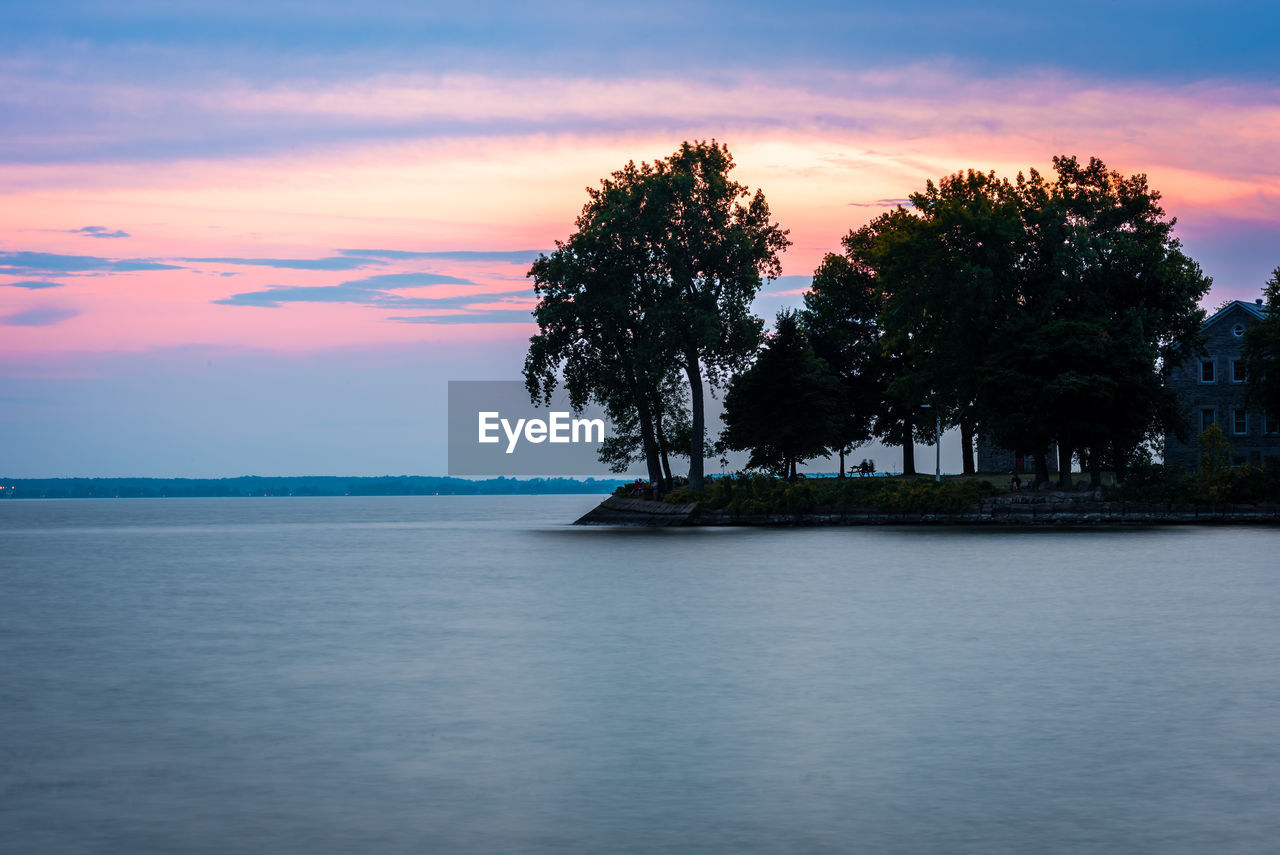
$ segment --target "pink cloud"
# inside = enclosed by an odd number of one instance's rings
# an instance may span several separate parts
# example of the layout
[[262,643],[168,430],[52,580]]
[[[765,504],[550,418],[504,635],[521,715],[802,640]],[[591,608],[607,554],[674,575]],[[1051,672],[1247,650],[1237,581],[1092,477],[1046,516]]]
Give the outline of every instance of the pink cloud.
[[[765,190],[776,218],[792,232],[785,273],[807,275],[844,234],[930,179],[972,166],[1010,174],[1033,165],[1046,170],[1051,154],[1099,155],[1122,172],[1146,172],[1208,257],[1244,221],[1255,234],[1275,233],[1280,220],[1280,114],[1272,89],[1209,83],[1181,87],[1117,86],[1057,75],[981,80],[958,77],[946,69],[920,67],[854,76],[813,75],[783,85],[762,79],[722,85],[684,80],[469,77],[379,77],[334,87],[253,89],[238,85],[198,96],[199,121],[223,122],[235,127],[270,117],[282,130],[310,133],[297,151],[108,163],[0,164],[0,250],[84,253],[72,230],[97,221],[129,232],[128,254],[140,258],[325,258],[345,247],[369,246],[420,252],[548,247],[571,232],[588,187],[629,160],[665,157],[682,139],[714,136],[732,145],[741,181]],[[426,340],[474,341],[528,332],[521,324],[402,324],[376,305],[296,303],[272,308],[217,305],[212,301],[278,286],[330,288],[368,275],[430,272],[474,283],[387,287],[389,293],[424,300],[477,300],[458,306],[412,309],[422,315],[527,309],[533,302],[522,264],[453,259],[395,259],[357,271],[288,270],[200,263],[188,270],[68,277],[59,292],[82,313],[64,324],[8,328],[0,352],[55,352],[62,349],[140,349],[198,343],[299,350]],[[188,94],[158,88],[111,93],[126,123]],[[31,309],[29,292],[0,288],[0,315]],[[357,142],[338,142],[319,121],[371,131]],[[1251,288],[1259,263],[1231,270],[1227,288]]]

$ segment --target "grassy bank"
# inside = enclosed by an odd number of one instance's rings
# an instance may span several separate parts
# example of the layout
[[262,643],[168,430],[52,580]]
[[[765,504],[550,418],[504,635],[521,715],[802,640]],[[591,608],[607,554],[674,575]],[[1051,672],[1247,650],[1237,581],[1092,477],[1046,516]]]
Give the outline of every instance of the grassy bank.
[[897,512],[932,512],[961,510],[1003,490],[983,479],[957,477],[935,482],[930,476],[802,479],[793,481],[762,475],[741,474],[714,479],[701,490],[677,489],[666,496],[664,500],[675,503],[695,503],[701,510],[724,510],[736,515],[767,514],[800,514],[852,507],[864,507]]

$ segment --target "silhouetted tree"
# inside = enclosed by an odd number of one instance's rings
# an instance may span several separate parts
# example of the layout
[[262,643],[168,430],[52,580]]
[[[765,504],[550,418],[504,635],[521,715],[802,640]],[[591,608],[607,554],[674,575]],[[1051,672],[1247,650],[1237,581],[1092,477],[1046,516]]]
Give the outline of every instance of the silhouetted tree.
[[841,383],[825,362],[817,357],[802,330],[796,313],[785,311],[777,316],[774,333],[769,335],[754,364],[733,380],[725,400],[723,445],[730,450],[750,450],[749,467],[795,478],[797,463],[826,454],[828,439],[838,430],[844,405]]
[[865,281],[872,283],[875,299],[881,307],[873,325],[879,333],[878,347],[866,370],[867,378],[874,378],[877,400],[872,428],[874,435],[889,444],[899,445],[903,451],[902,474],[915,475],[914,444],[916,439],[927,435],[920,429],[918,416],[921,405],[927,403],[931,391],[913,366],[915,352],[908,335],[890,336],[884,334],[884,328],[893,321],[887,317],[887,308],[897,292],[912,288],[918,256],[920,220],[899,206],[894,211],[881,215],[862,228],[852,231],[842,239],[846,259]]
[[685,143],[672,156],[654,164],[650,245],[652,257],[666,288],[656,308],[656,319],[672,334],[673,355],[688,379],[691,403],[689,486],[696,490],[702,486],[706,440],[704,382],[719,387],[746,364],[758,346],[762,321],[751,313],[751,303],[765,279],[781,275],[779,256],[790,244],[785,231],[772,221],[765,197],[728,177],[735,165],[727,147],[713,141]]
[[780,275],[779,255],[789,244],[785,231],[771,221],[765,197],[728,178],[734,164],[727,147],[713,141],[685,143],[670,157],[650,163],[630,164],[588,191],[591,198],[576,223],[578,231],[530,269],[540,301],[535,313],[541,332],[532,339],[524,373],[532,396],[547,398],[561,371],[575,406],[589,399],[602,403],[617,422],[634,421],[652,481],[663,480],[660,411],[668,402],[659,389],[675,370],[685,375],[690,392],[689,475],[691,487],[701,487],[706,440],[704,382],[716,387],[748,362],[759,343],[762,322],[749,308],[764,279]]
[[892,380],[895,387],[907,400],[928,401],[945,424],[960,427],[963,471],[972,474],[978,376],[992,346],[996,329],[1015,307],[1022,224],[1014,187],[1005,179],[971,170],[926,183],[925,191],[911,194],[911,228],[898,227],[899,239],[879,242],[877,264],[885,281],[886,298],[881,317],[888,347],[905,353],[905,372]]
[[1246,375],[1246,399],[1249,407],[1266,411],[1269,428],[1280,416],[1280,267],[1276,267],[1264,288],[1266,316],[1245,331],[1243,344],[1242,359]]
[[[1121,481],[1127,464],[1141,443],[1167,430],[1181,430],[1176,400],[1165,382],[1172,367],[1197,348],[1204,315],[1197,305],[1212,282],[1184,252],[1171,231],[1177,220],[1167,219],[1159,204],[1160,194],[1149,187],[1145,175],[1122,176],[1095,158],[1082,166],[1075,157],[1054,157],[1055,180],[1048,182],[1034,170],[1016,181],[1025,238],[1016,300],[1018,308],[997,332],[984,369],[987,376],[1003,371],[1012,376],[1036,377],[1047,358],[1054,366],[1050,378],[1017,386],[1023,412],[1046,420],[1031,431],[1039,440],[1056,439],[1068,460],[1071,448],[1086,450],[1091,460],[1109,459]],[[1011,444],[998,425],[1008,415],[997,402],[979,400],[981,412],[1001,444]],[[1037,452],[1037,481],[1047,480],[1041,448]]]
[[810,290],[804,296],[804,308],[800,320],[816,355],[829,365],[841,382],[845,405],[836,424],[835,432],[827,441],[828,450],[838,455],[841,478],[845,476],[845,454],[871,439],[876,418],[885,396],[878,321],[882,300],[871,272],[858,266],[845,256],[832,253],[826,256],[814,274]]
[[630,163],[594,188],[588,188],[589,200],[576,221],[577,231],[548,255],[539,256],[529,272],[539,301],[533,313],[540,330],[531,340],[524,367],[525,383],[534,401],[547,401],[562,378],[574,409],[594,400],[604,407],[614,423],[634,424],[650,480],[656,484],[664,481],[654,412],[663,380],[673,374],[667,332],[651,310],[666,290],[666,283],[652,262],[652,220],[646,189],[657,173],[650,165]]

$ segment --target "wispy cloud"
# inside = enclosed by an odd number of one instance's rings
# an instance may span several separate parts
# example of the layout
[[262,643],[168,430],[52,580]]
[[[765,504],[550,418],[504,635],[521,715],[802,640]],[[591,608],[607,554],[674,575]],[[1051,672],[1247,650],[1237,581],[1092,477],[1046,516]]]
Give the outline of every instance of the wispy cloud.
[[[212,301],[216,304],[276,309],[290,303],[341,303],[386,310],[417,311],[421,314],[391,316],[388,320],[410,324],[462,323],[531,322],[531,312],[536,301],[527,295],[487,290],[485,286],[455,276],[427,273],[399,273],[378,275],[330,286],[272,286],[262,290],[242,293]],[[429,295],[396,293],[399,290],[429,290]]]
[[893,198],[879,199],[872,201],[856,201],[847,203],[849,206],[863,208],[889,208],[898,206],[909,207],[911,203],[909,198],[903,197],[901,198]]
[[266,267],[280,269],[337,271],[360,269],[372,265],[381,265],[383,261],[372,258],[361,258],[342,256],[312,259],[210,257],[202,258],[184,258],[179,260],[187,263],[220,264]]
[[410,251],[383,249],[344,249],[338,251],[344,256],[393,260],[431,259],[452,261],[503,262],[518,264],[531,263],[548,250],[480,251]]
[[397,273],[377,275],[330,286],[297,286],[275,285],[262,290],[241,293],[213,301],[215,304],[277,308],[286,303],[351,303],[365,306],[405,308],[422,307],[454,307],[467,300],[474,301],[476,296],[452,294],[446,297],[411,297],[393,293],[398,289],[420,288],[444,285],[465,286],[471,290],[482,287],[468,280],[448,275],[428,273]]
[[72,234],[101,239],[117,239],[130,237],[130,234],[120,229],[110,229],[100,226],[86,226],[78,229],[68,230],[64,233]]
[[15,252],[0,252],[0,272],[23,274],[96,273],[111,273],[183,269],[179,266],[146,259],[113,259],[98,257],[38,252],[19,251]]
[[25,327],[50,326],[63,322],[80,314],[78,310],[55,307],[40,307],[11,314],[0,317],[0,325]]
[[62,283],[40,280],[28,280],[24,281],[20,281],[0,283],[0,285],[35,290],[62,287]]
[[390,289],[417,288],[438,285],[473,285],[477,284],[470,280],[443,274],[420,272],[405,272],[407,273],[377,274],[358,280],[354,280],[344,284],[354,286],[358,285],[381,289]]
[[473,324],[516,323],[533,324],[533,318],[531,312],[527,310],[493,310],[462,312],[446,314],[399,316],[392,316],[387,319],[399,323],[414,324]]

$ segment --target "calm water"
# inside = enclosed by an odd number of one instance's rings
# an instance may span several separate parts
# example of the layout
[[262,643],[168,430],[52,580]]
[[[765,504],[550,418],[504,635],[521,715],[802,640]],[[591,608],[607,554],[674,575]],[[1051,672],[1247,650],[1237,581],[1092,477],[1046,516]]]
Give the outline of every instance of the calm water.
[[1085,533],[895,529],[619,531],[565,527],[597,497],[499,497],[68,501],[0,502],[0,850],[18,853],[432,853],[689,852],[1028,853],[1271,853],[1280,831],[1280,530],[1187,528]]

